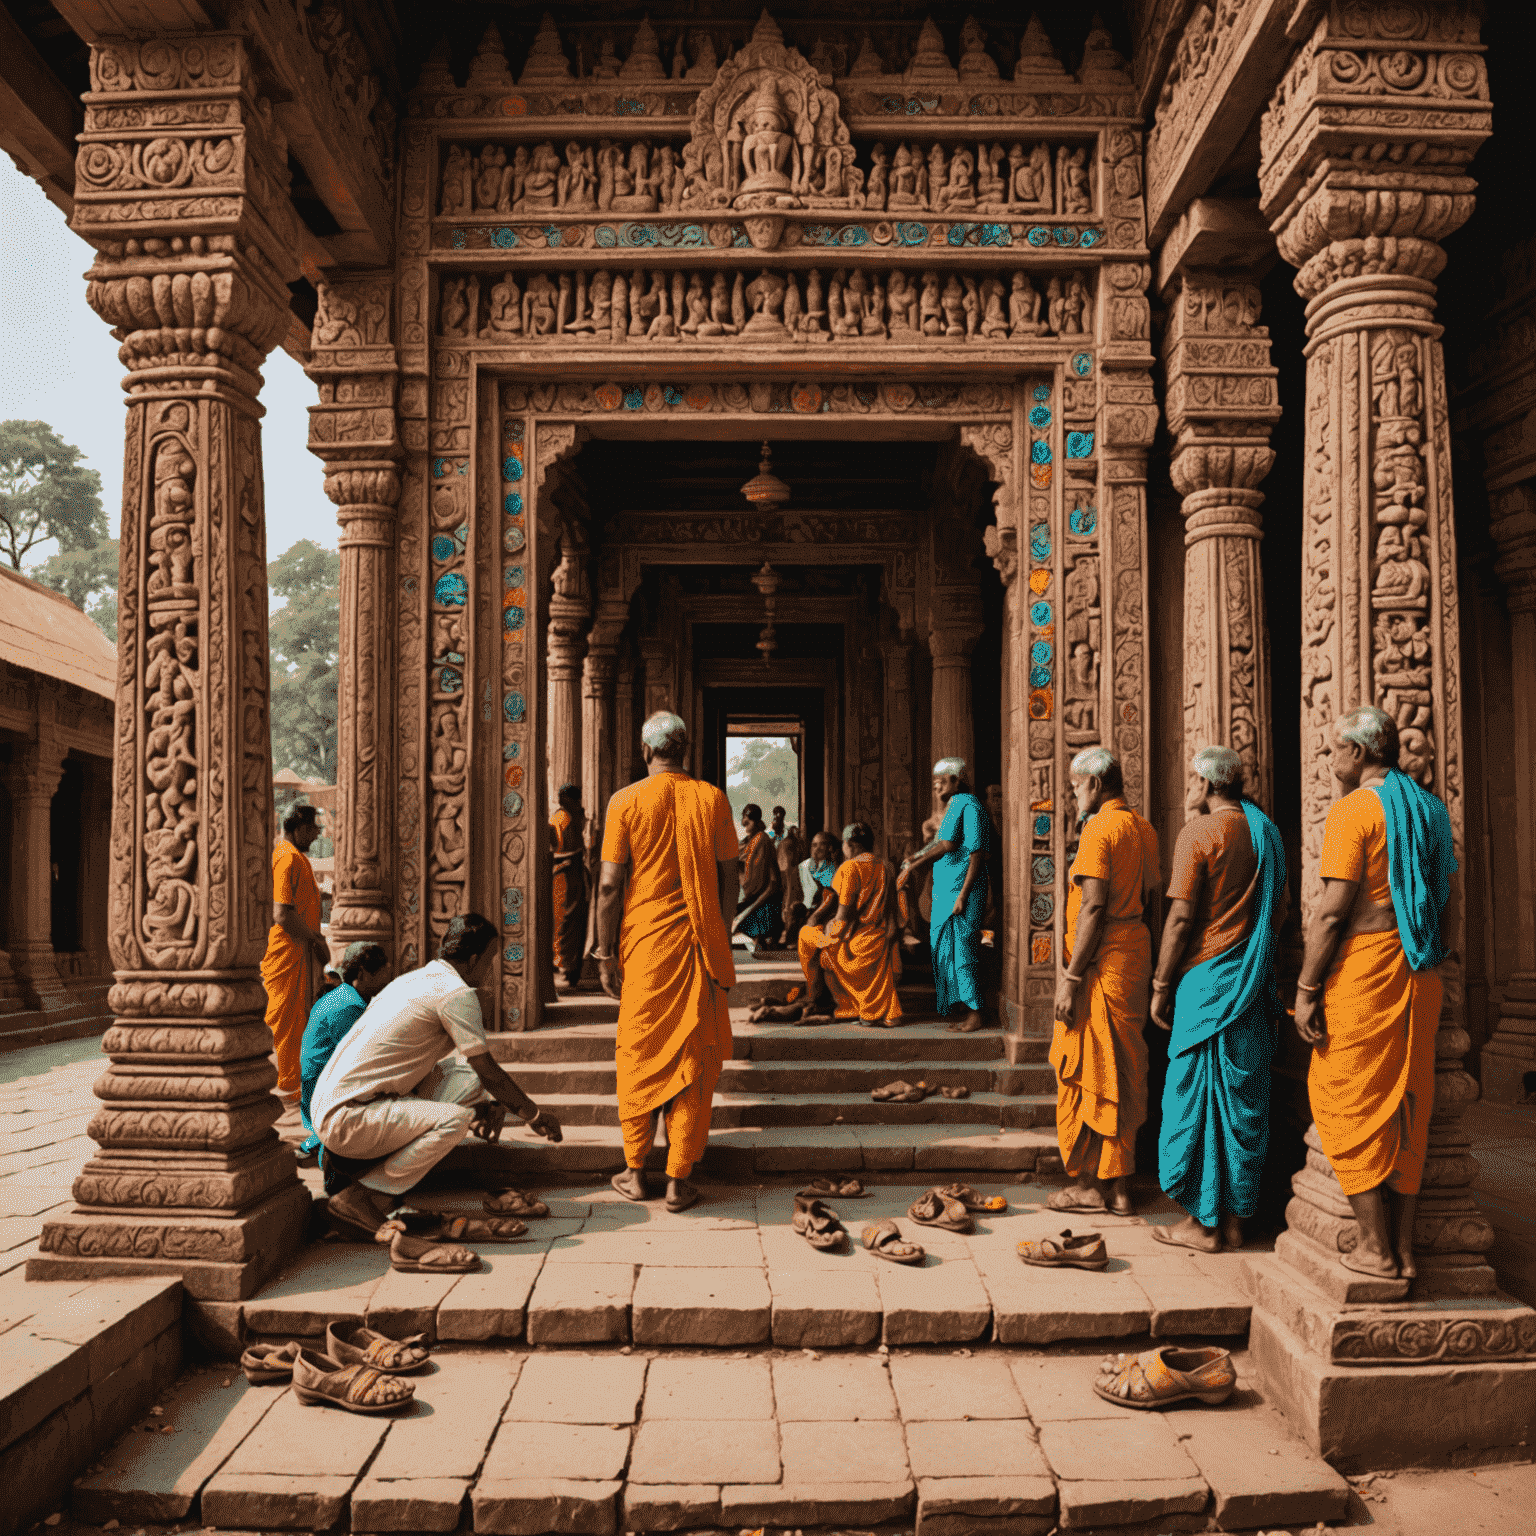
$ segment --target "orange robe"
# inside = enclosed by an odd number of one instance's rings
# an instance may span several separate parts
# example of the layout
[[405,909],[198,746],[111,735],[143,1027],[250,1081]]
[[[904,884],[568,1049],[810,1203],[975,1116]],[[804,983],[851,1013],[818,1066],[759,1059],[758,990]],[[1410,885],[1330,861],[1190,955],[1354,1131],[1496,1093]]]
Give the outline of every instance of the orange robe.
[[[295,940],[274,922],[269,931],[267,948],[261,964],[261,978],[268,997],[265,1020],[273,1035],[279,1077],[278,1089],[281,1094],[299,1095],[301,1087],[301,1050],[303,1033],[317,990],[316,968],[310,946]],[[320,930],[322,910],[321,897],[308,856],[285,839],[273,846],[273,903],[292,905],[299,919],[314,931]]]
[[[583,964],[587,925],[586,873],[582,857],[553,875],[554,939],[554,969],[567,976],[580,974]],[[584,854],[583,844],[569,812],[560,807],[550,818],[552,854]]]
[[[1345,1194],[1364,1193],[1385,1183],[1404,1196],[1417,1193],[1422,1181],[1435,1085],[1435,1041],[1443,995],[1442,981],[1434,970],[1412,971],[1396,928],[1385,932],[1352,936],[1341,946],[1324,981],[1322,1001],[1328,1039],[1313,1051],[1308,1077],[1309,1098],[1320,1141]],[[1374,789],[1358,789],[1333,804],[1326,821],[1320,871],[1322,878],[1359,881],[1362,899],[1392,904],[1384,808]]]
[[856,922],[851,938],[843,939],[843,924],[834,916],[824,928],[802,927],[798,942],[799,958],[809,988],[814,991],[818,964],[833,996],[836,1018],[892,1023],[903,1016],[895,985],[900,974],[893,903],[894,884],[887,866],[868,852],[842,864],[832,880],[839,904],[854,908]]
[[735,978],[728,926],[719,908],[717,863],[736,859],[738,846],[728,801],[720,790],[677,771],[655,774],[616,792],[608,805],[601,859],[630,866],[619,946],[623,978],[616,1047],[618,1104],[628,1167],[642,1168],[654,1136],[654,1112],[666,1109],[669,1177],[686,1178],[707,1143],[714,1088],[733,1047],[726,995]]
[[[1090,1171],[1107,1180],[1133,1173],[1136,1133],[1147,1117],[1147,1049],[1142,1030],[1147,1017],[1153,960],[1150,933],[1143,919],[1144,892],[1158,883],[1159,859],[1156,831],[1119,796],[1107,800],[1085,825],[1071,871],[1065,922],[1065,957],[1070,966],[1082,898],[1080,879],[1092,877],[1109,882],[1108,910],[1096,956],[1082,973],[1072,1026],[1056,1021],[1049,1058],[1058,1079],[1057,1130],[1064,1167],[1074,1177]],[[1088,1169],[1089,1131],[1103,1138],[1097,1169]]]

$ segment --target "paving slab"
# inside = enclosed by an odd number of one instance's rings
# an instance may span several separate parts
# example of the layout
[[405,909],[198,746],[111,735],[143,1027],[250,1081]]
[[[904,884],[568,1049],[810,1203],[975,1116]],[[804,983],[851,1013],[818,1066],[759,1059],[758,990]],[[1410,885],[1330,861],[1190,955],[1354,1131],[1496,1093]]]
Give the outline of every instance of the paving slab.
[[775,1358],[772,1368],[776,1415],[781,1427],[798,1422],[896,1421],[898,1414],[888,1368],[880,1357],[829,1355],[813,1360],[805,1357]]
[[1103,1356],[1097,1354],[1014,1356],[1008,1362],[1030,1417],[1038,1424],[1085,1419],[1125,1420],[1129,1412],[1098,1397],[1092,1390]]
[[1044,1536],[1056,1526],[1057,1494],[1054,1482],[1048,1477],[1019,1475],[1001,1476],[923,1478],[918,1480],[917,1536],[973,1536],[981,1530],[992,1536]]
[[785,1348],[814,1348],[868,1345],[879,1340],[884,1316],[874,1271],[842,1268],[835,1271],[770,1268],[767,1275],[772,1307],[771,1326],[773,1344]]
[[[772,1297],[762,1268],[663,1268],[648,1263],[640,1272],[633,1291],[630,1332],[636,1345],[651,1347],[710,1345],[732,1347],[767,1343],[770,1337]],[[735,1232],[716,1235],[734,1238]]]
[[524,1362],[523,1357],[495,1352],[479,1353],[443,1353],[434,1357],[426,1372],[406,1378],[416,1385],[417,1401],[413,1412],[392,1423],[387,1438],[368,1470],[370,1477],[396,1483],[431,1477],[471,1480],[479,1469],[503,1415]]
[[620,1481],[564,1481],[545,1478],[522,1480],[488,1480],[482,1477],[471,1494],[474,1532],[488,1536],[545,1536],[545,1532],[573,1536],[614,1536],[618,1529],[618,1498],[624,1486]]
[[421,1332],[434,1342],[437,1337],[437,1316],[439,1307],[463,1276],[451,1274],[404,1273],[389,1269],[369,1295],[365,1325],[391,1337],[401,1337]]
[[904,1421],[947,1420],[1024,1419],[1027,1412],[1006,1359],[996,1354],[966,1358],[923,1354],[891,1356],[889,1374]]
[[620,1478],[629,1455],[631,1431],[628,1426],[536,1422],[505,1420],[497,1431],[480,1475],[480,1482],[525,1481],[548,1477],[569,1481],[595,1480],[604,1481]]
[[652,1360],[646,1377],[643,1413],[646,1419],[698,1420],[728,1422],[775,1418],[773,1383],[767,1358],[725,1359],[662,1357]]
[[501,1252],[482,1255],[482,1268],[477,1272],[460,1276],[438,1305],[436,1317],[436,1337],[445,1341],[475,1341],[517,1339],[524,1336],[528,1302],[545,1260],[544,1253]]
[[529,1344],[628,1342],[630,1334],[630,1305],[635,1285],[636,1267],[631,1263],[553,1264],[546,1259],[528,1298],[525,1331]]
[[682,1268],[697,1267],[762,1269],[765,1260],[754,1228],[670,1228],[655,1226],[612,1225],[596,1221],[588,1223],[579,1234],[550,1243],[547,1265],[615,1263]]
[[1206,1508],[1210,1490],[1174,1426],[1185,1418],[1123,1413],[1119,1421],[1092,1420],[1046,1423],[1040,1428],[1040,1448],[1058,1480],[1061,1523],[1063,1530],[1128,1523],[1176,1513],[1198,1514]]
[[172,1522],[187,1516],[204,1485],[285,1391],[287,1387],[251,1387],[237,1370],[217,1369],[190,1373],[161,1402],[164,1423],[176,1429],[175,1435],[149,1435],[130,1431],[99,1457],[99,1469],[76,1481],[70,1511],[78,1520],[99,1525],[113,1518],[121,1522]]
[[634,1424],[637,1420],[649,1362],[642,1356],[596,1355],[562,1352],[527,1356],[504,1416],[506,1420],[584,1424]]
[[235,1473],[224,1471],[205,1487],[201,1503],[201,1517],[210,1528],[234,1527],[238,1529],[321,1531],[341,1525],[358,1475],[307,1473],[301,1478],[288,1474]]
[[1011,1477],[1050,1478],[1051,1472],[1036,1440],[1034,1427],[1023,1417],[1014,1419],[908,1422],[905,1427],[908,1455],[915,1478],[975,1477]]
[[850,1480],[856,1473],[858,1481],[889,1485],[909,1482],[911,1476],[901,1424],[894,1420],[874,1419],[857,1421],[795,1421],[779,1424],[784,1484],[815,1487]]
[[82,1352],[89,1381],[97,1383],[129,1362],[157,1337],[178,1323],[182,1309],[182,1288],[178,1278],[161,1276],[127,1277],[97,1280],[78,1286],[67,1283],[52,1291],[46,1304],[40,1307],[24,1326],[40,1338],[65,1343]]
[[322,1243],[309,1246],[271,1282],[245,1304],[245,1326],[257,1334],[312,1338],[323,1334],[329,1321],[364,1324],[371,1295],[390,1270],[387,1256],[378,1244]]
[[886,1484],[850,1482],[725,1486],[721,1487],[721,1523],[723,1527],[792,1528],[832,1525],[870,1526],[905,1519],[912,1509],[915,1491],[910,1481]]
[[971,1259],[939,1258],[931,1253],[921,1266],[885,1265],[877,1277],[884,1314],[883,1341],[891,1347],[923,1343],[968,1342],[982,1336],[992,1321],[992,1304],[977,1269]]
[[1208,1279],[1197,1272],[1188,1275],[1171,1267],[1136,1263],[1133,1278],[1146,1296],[1151,1310],[1150,1331],[1154,1337],[1247,1335],[1252,1304],[1235,1286]]
[[626,1531],[649,1532],[705,1529],[719,1525],[721,1516],[720,1487],[707,1485],[644,1485],[629,1483],[625,1487],[622,1500],[622,1529]]
[[778,1426],[772,1421],[736,1421],[728,1434],[680,1434],[676,1420],[658,1419],[642,1421],[635,1437],[630,1460],[629,1483],[678,1486],[688,1480],[724,1485],[778,1483],[781,1473]]
[[1221,1530],[1268,1525],[1305,1525],[1342,1520],[1348,1511],[1350,1488],[1344,1478],[1294,1436],[1282,1418],[1241,1389],[1216,1411],[1179,1413],[1175,1432],[1214,1494],[1213,1513]]
[[470,1479],[443,1476],[390,1480],[370,1475],[364,1478],[353,1491],[349,1502],[351,1530],[355,1532],[451,1532],[457,1530],[462,1518],[464,1502],[471,1486]]
[[1043,1269],[1023,1265],[1015,1258],[1011,1269],[987,1267],[982,1272],[994,1315],[994,1338],[1001,1344],[1038,1344],[1063,1340],[1125,1337],[1148,1332],[1152,1308],[1145,1293],[1129,1272],[1091,1272]]

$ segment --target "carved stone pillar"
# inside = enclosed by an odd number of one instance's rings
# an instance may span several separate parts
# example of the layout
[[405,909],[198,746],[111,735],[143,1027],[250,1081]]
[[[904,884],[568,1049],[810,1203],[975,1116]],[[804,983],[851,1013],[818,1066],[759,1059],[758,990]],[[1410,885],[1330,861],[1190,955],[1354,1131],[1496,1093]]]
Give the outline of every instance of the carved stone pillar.
[[[1337,717],[1367,701],[1392,713],[1401,731],[1403,768],[1444,798],[1450,810],[1459,860],[1464,860],[1455,538],[1451,493],[1450,440],[1434,283],[1447,258],[1438,243],[1471,215],[1475,185],[1465,168],[1489,129],[1486,75],[1471,11],[1382,3],[1331,7],[1317,21],[1263,119],[1261,204],[1307,303],[1306,465],[1303,518],[1303,908],[1308,917],[1321,894],[1318,867],[1324,821],[1337,792],[1330,765],[1330,727]],[[1479,1090],[1460,1062],[1470,1043],[1463,1026],[1460,878],[1453,884],[1451,957],[1441,968],[1446,1000],[1437,1042],[1437,1089],[1417,1232],[1420,1274],[1415,1295],[1493,1292],[1496,1278],[1482,1258],[1494,1236],[1469,1194],[1476,1167],[1458,1119]],[[1309,1183],[1299,1174],[1289,1219],[1294,1230],[1282,1240],[1298,1262],[1315,1241],[1325,1249],[1317,1272],[1347,1300],[1389,1299],[1408,1290],[1406,1281],[1345,1283],[1335,1257],[1358,1236],[1325,1161]],[[1394,88],[1394,126],[1378,127],[1380,81]]]
[[599,616],[588,637],[582,676],[581,751],[583,799],[591,829],[598,835],[605,820],[607,804],[616,788],[620,748],[615,732],[616,694],[618,671],[618,636],[627,617],[627,604],[605,601],[599,605]]
[[887,840],[886,857],[897,864],[917,846],[913,780],[914,753],[912,711],[912,641],[894,637],[883,644],[885,683],[885,726],[884,817]]
[[974,589],[935,589],[930,623],[929,646],[933,664],[930,743],[932,760],[955,755],[965,760],[971,773],[975,773],[971,662],[972,651],[983,630],[979,599]]
[[10,965],[29,1006],[50,1017],[70,1012],[71,1005],[55,961],[52,935],[51,804],[63,774],[66,749],[53,738],[46,735],[21,747],[6,776],[13,816],[10,871]]
[[320,388],[320,404],[310,408],[310,450],[325,461],[325,492],[336,505],[341,532],[341,625],[339,659],[335,891],[328,934],[335,954],[357,939],[392,945],[392,735],[381,712],[394,695],[396,627],[392,603],[396,516],[401,489],[395,396],[397,368],[389,337],[390,285],[386,279],[321,284],[308,374]]
[[615,745],[614,750],[615,789],[623,787],[634,781],[639,771],[639,724],[635,718],[636,679],[635,660],[631,646],[626,645],[619,656],[614,716]]
[[661,710],[676,711],[675,696],[675,651],[671,640],[664,636],[643,638],[640,642],[643,673],[644,699],[643,703],[644,719]]
[[121,341],[128,405],[124,472],[111,872],[112,1011],[117,1018],[102,1040],[111,1063],[94,1090],[103,1103],[88,1129],[101,1148],[74,1183],[75,1210],[45,1225],[29,1279],[132,1273],[180,1274],[191,1296],[229,1302],[251,1295],[298,1244],[311,1201],[271,1128],[278,1111],[258,968],[270,919],[271,790],[267,615],[258,368],[290,324],[288,282],[296,279],[297,222],[286,196],[286,147],[256,91],[252,61],[240,36],[206,33],[142,43],[99,38],[93,47],[72,226],[98,249],[87,298]]
[[554,574],[547,639],[548,715],[548,803],[553,813],[559,788],[566,783],[581,783],[582,757],[581,677],[591,605],[585,570],[585,546],[573,524],[567,523],[560,535],[560,559]]
[[1274,459],[1267,435],[1280,414],[1266,328],[1258,325],[1260,298],[1256,280],[1242,272],[1181,270],[1164,292],[1169,316],[1163,344],[1168,426],[1175,439],[1170,471],[1186,520],[1184,603],[1184,761],[1206,744],[1230,746],[1242,756],[1247,790],[1265,810],[1272,805],[1272,746],[1268,654],[1260,560],[1262,482]]
[[1517,1103],[1528,1093],[1528,1077],[1536,1071],[1536,505],[1532,482],[1524,482],[1496,497],[1492,530],[1500,552],[1495,568],[1505,587],[1510,619],[1510,712],[1513,726],[1511,760],[1515,776],[1516,804],[1515,826],[1499,828],[1498,836],[1514,836],[1517,888],[1510,900],[1500,902],[1496,913],[1513,928],[1516,968],[1503,991],[1496,1030],[1481,1052],[1483,1095],[1492,1102]]

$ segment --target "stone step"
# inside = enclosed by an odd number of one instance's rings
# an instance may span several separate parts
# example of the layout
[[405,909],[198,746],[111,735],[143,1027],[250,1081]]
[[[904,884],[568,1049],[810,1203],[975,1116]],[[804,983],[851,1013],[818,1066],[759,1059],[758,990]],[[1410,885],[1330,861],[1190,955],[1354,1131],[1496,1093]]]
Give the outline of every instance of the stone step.
[[[714,1129],[852,1125],[902,1126],[935,1123],[993,1128],[1003,1125],[1023,1127],[1054,1122],[1056,1096],[1042,1093],[1010,1096],[988,1091],[972,1092],[966,1100],[952,1100],[936,1094],[915,1105],[876,1102],[865,1092],[795,1092],[779,1095],[763,1092],[720,1092],[715,1093],[711,1124]],[[565,1091],[533,1096],[565,1126],[618,1126],[618,1104],[613,1092],[574,1093]]]
[[[924,1059],[909,1061],[824,1060],[819,1062],[732,1060],[726,1063],[719,1082],[719,1093],[756,1093],[774,1096],[801,1094],[864,1094],[898,1079],[933,1086],[966,1087],[976,1094],[1046,1093],[1053,1090],[1054,1077],[1047,1064],[1017,1068],[981,1063],[952,1062]],[[518,1063],[514,1074],[521,1088],[541,1102],[554,1095],[616,1095],[616,1068],[611,1061]]]

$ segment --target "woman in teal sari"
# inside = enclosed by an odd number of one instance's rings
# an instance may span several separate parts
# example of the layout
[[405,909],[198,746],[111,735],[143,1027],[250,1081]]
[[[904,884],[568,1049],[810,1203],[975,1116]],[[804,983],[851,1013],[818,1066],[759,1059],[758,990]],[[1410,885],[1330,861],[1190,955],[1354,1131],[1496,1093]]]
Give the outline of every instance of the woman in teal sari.
[[960,758],[948,757],[934,764],[933,781],[936,794],[946,810],[935,840],[903,862],[898,888],[904,887],[911,871],[926,864],[933,864],[930,942],[937,1011],[944,1017],[959,1003],[968,1011],[948,1028],[954,1032],[971,1033],[983,1028],[980,941],[987,896],[988,813],[965,779],[967,764]]

